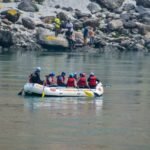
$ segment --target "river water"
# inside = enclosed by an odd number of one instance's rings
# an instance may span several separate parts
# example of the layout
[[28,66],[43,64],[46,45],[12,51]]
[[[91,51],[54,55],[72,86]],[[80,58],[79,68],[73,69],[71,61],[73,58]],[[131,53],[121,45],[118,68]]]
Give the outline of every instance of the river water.
[[[10,54],[0,54],[0,150],[59,150],[57,149],[65,150],[150,150],[150,68],[150,55],[138,53],[109,54],[79,53],[45,52],[41,53],[27,52],[18,52]],[[53,71],[57,74],[62,71],[71,72],[80,72],[85,71],[88,75],[92,70],[96,74],[103,83],[105,92],[103,97],[94,99],[88,98],[42,98],[18,96],[17,94],[27,80],[29,75],[35,66],[41,66],[42,70],[41,75],[42,78],[51,71]]]

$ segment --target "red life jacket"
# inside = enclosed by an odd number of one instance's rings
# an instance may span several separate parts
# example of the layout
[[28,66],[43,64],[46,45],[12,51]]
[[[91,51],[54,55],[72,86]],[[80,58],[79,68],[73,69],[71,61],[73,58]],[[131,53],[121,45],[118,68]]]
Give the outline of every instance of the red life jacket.
[[89,86],[96,86],[96,76],[90,76],[89,81]]
[[51,77],[47,76],[46,81],[47,86],[48,85],[55,84],[55,80],[54,77],[49,76]]
[[73,78],[68,78],[67,85],[69,87],[75,87],[75,79]]
[[86,77],[80,77],[79,82],[78,80],[78,85],[79,87],[83,87],[87,86],[86,83]]

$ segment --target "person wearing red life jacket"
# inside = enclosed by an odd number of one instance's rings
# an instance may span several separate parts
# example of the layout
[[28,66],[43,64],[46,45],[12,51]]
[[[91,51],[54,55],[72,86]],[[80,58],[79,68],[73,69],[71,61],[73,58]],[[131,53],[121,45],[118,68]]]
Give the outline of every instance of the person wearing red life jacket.
[[78,87],[76,85],[76,81],[73,75],[74,74],[70,74],[67,81],[67,85],[65,86],[70,87]]
[[87,81],[88,81],[88,84],[90,88],[95,88],[98,82],[99,84],[100,80],[98,79],[97,78],[94,74],[95,73],[91,72],[89,77]]
[[80,73],[80,77],[77,83],[78,87],[81,88],[87,88],[88,87],[86,78],[86,74],[84,73]]
[[65,82],[66,78],[65,77],[66,73],[64,72],[62,72],[60,76],[59,74],[57,77],[57,85],[60,86],[66,86]]
[[52,72],[48,75],[46,75],[46,85],[49,86],[56,85],[55,75],[56,74]]

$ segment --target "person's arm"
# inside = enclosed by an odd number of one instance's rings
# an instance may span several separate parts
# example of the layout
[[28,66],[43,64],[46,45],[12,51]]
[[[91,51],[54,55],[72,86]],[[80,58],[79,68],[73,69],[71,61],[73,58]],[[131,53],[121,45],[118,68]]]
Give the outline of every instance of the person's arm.
[[99,84],[100,80],[97,78],[96,79],[96,80]]
[[76,88],[78,87],[77,84],[77,82],[74,78],[74,84]]

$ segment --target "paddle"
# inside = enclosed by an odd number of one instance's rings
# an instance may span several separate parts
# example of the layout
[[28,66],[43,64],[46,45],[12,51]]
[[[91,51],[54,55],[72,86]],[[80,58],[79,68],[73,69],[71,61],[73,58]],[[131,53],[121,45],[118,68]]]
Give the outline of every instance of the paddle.
[[18,95],[22,95],[22,94],[24,90],[23,87],[20,92],[19,91]]
[[43,86],[42,95],[42,99],[45,95],[44,89],[45,87],[45,81],[43,81]]
[[86,95],[86,96],[90,97],[94,97],[94,93],[93,92],[88,90],[84,90],[84,92]]

